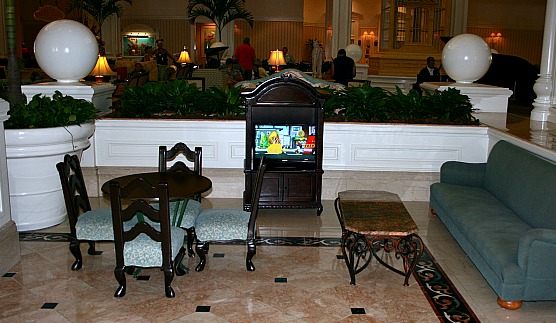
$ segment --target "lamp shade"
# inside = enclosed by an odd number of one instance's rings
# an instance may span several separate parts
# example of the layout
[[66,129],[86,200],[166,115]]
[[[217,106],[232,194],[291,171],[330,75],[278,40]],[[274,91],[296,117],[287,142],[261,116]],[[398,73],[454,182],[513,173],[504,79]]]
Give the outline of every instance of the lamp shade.
[[268,64],[277,66],[280,65],[287,65],[284,58],[283,53],[283,52],[277,49],[278,50],[272,51],[271,50],[269,61],[268,59]]
[[181,63],[184,64],[188,63],[192,63],[192,61],[188,52],[185,48],[181,51],[181,52],[179,57],[177,61],[177,63]]
[[99,53],[98,57],[97,62],[95,66],[89,75],[92,75],[96,77],[98,81],[102,81],[102,77],[106,75],[115,75],[115,74],[111,69],[108,64],[106,57],[107,56],[101,56]]

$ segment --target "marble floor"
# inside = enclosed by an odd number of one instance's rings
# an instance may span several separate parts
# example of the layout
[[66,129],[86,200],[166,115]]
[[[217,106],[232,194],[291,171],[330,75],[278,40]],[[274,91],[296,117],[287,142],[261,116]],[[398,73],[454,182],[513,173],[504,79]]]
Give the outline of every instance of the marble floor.
[[[98,248],[104,252],[99,256],[88,256],[83,245],[84,265],[78,272],[69,269],[73,259],[69,251],[67,242],[21,242],[22,260],[10,270],[14,277],[0,277],[0,321],[91,322],[131,321],[144,322],[325,322],[434,322],[438,320],[413,277],[407,287],[401,286],[404,278],[374,263],[357,276],[357,286],[349,285],[349,275],[343,260],[335,258],[341,252],[338,247],[293,247],[259,246],[254,261],[257,271],[247,272],[244,264],[245,250],[243,246],[211,245],[206,269],[198,274],[193,270],[187,275],[174,278],[173,284],[176,294],[174,300],[164,297],[161,271],[151,269],[142,271],[140,276],[150,276],[149,280],[128,279],[127,295],[119,299],[112,296],[118,286],[112,272],[115,262],[112,244],[102,243]],[[438,219],[430,214],[427,202],[403,202],[419,227],[419,232],[427,247],[482,322],[556,322],[556,302],[525,302],[521,309],[512,312],[497,306],[495,294]],[[340,237],[341,230],[331,201],[326,200],[323,214],[317,218],[315,210],[262,210],[258,221],[258,236],[287,237]],[[216,199],[208,197],[203,200],[203,208],[241,208],[241,199]],[[48,232],[68,232],[67,222],[42,231]],[[109,203],[103,198],[93,198],[94,207],[106,207]],[[191,269],[196,265],[196,258],[188,258],[182,263]],[[53,309],[46,308],[50,303],[57,304]]]

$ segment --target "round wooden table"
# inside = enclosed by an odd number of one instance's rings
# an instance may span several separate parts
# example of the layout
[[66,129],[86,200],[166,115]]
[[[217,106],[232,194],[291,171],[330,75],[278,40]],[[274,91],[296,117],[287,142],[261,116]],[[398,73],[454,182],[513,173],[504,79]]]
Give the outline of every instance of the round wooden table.
[[[181,199],[194,196],[194,195],[203,193],[211,189],[212,183],[209,178],[197,174],[178,172],[150,172],[146,173],[133,174],[115,178],[104,183],[101,188],[102,193],[109,195],[110,193],[110,182],[115,181],[119,183],[121,188],[125,186],[135,179],[142,178],[154,186],[161,182],[168,182],[169,199]],[[146,198],[141,195],[141,191],[139,190],[136,192],[132,191],[126,198]]]

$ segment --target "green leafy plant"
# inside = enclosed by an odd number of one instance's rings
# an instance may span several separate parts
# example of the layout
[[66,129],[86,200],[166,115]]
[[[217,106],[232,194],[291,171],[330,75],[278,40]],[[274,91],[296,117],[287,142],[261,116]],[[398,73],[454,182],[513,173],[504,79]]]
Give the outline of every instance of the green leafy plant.
[[383,89],[378,87],[373,87],[367,84],[358,87],[348,87],[341,91],[333,92],[330,98],[326,101],[325,106],[326,115],[330,116],[333,113],[344,115],[346,121],[388,122],[392,117],[387,105],[389,93]]
[[245,115],[244,98],[240,95],[241,91],[239,88],[234,87],[230,87],[224,90],[216,87],[210,87],[205,93],[205,102],[202,113],[206,116],[216,116],[220,117],[239,116]]
[[148,82],[143,86],[129,87],[125,89],[121,97],[121,107],[117,108],[115,115],[121,117],[134,118],[146,118],[158,116],[162,116],[172,118],[176,118],[192,116],[216,116],[221,117],[240,116],[245,114],[244,107],[243,97],[241,97],[239,88],[231,87],[225,90],[217,87],[212,87],[204,91],[200,91],[195,85],[184,80],[175,79],[173,82]]
[[331,97],[325,102],[325,117],[331,118],[335,114],[339,115],[333,119],[343,116],[346,121],[385,122],[421,123],[430,124],[477,124],[480,122],[471,114],[474,110],[468,96],[461,94],[459,90],[451,88],[445,91],[425,92],[423,96],[416,91],[412,90],[405,94],[398,87],[395,93],[391,93],[379,88],[365,84],[360,87],[348,87],[340,91],[332,92]]
[[91,102],[81,99],[76,99],[70,96],[65,96],[56,90],[52,98],[38,94],[34,96],[29,103],[19,104],[15,104],[7,113],[11,116],[4,124],[6,129],[16,129],[45,128],[75,125],[79,125],[93,120],[97,117],[98,111]]

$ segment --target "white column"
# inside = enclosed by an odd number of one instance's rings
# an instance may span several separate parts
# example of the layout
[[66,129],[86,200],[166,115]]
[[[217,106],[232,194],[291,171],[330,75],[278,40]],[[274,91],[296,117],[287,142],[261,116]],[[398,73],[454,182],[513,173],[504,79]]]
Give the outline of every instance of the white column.
[[554,55],[556,35],[556,0],[547,0],[546,8],[542,55],[541,59],[540,74],[534,86],[534,90],[537,96],[533,103],[534,108],[531,113],[531,120],[536,121],[548,121],[550,113],[550,108],[553,104],[554,72]]
[[[331,20],[325,24],[332,27],[332,33],[331,54],[333,58],[337,56],[337,51],[340,49],[345,47],[350,44],[351,32],[351,24],[352,2],[345,0],[328,0],[332,2],[330,7],[328,4],[327,6],[327,16]],[[328,11],[331,7],[331,12]]]
[[112,15],[105,20],[103,24],[102,31],[103,34],[102,37],[105,42],[105,47],[106,55],[112,57],[123,52],[122,44],[122,40],[120,28],[120,19],[116,15]]
[[467,26],[468,6],[468,0],[452,0],[451,5],[450,34],[450,35],[455,36],[461,34],[466,33]]
[[4,100],[0,98],[0,131],[1,135],[0,140],[0,204],[0,228],[11,220],[9,199],[8,182],[7,166],[6,157],[6,151],[4,135],[4,123],[8,118],[7,113],[9,109],[9,104]]

